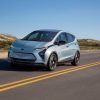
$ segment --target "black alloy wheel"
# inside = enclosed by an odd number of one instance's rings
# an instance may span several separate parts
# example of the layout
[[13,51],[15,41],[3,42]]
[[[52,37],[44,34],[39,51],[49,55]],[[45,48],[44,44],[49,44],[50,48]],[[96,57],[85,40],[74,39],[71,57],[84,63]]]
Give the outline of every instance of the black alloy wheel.
[[57,64],[57,58],[56,54],[52,53],[54,54],[51,54],[51,55],[48,62],[47,67],[48,70],[51,71],[52,71],[56,68]]
[[77,66],[79,63],[80,57],[80,53],[78,52],[76,52],[74,59],[71,63],[72,65]]

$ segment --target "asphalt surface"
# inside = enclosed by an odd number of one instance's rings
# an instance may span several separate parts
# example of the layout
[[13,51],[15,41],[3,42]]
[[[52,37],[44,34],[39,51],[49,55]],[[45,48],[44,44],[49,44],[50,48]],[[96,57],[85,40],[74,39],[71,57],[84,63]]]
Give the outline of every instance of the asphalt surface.
[[[5,58],[1,59],[0,60],[0,100],[100,100],[100,51],[96,52],[91,52],[83,53],[81,54],[80,65],[76,67],[69,64],[59,65],[54,72],[45,71],[45,69],[38,67],[39,68],[35,67],[24,66],[20,68],[19,67],[15,68],[14,66],[12,67],[10,66]],[[35,76],[36,78],[36,79],[34,78]],[[14,82],[16,83],[11,83]]]

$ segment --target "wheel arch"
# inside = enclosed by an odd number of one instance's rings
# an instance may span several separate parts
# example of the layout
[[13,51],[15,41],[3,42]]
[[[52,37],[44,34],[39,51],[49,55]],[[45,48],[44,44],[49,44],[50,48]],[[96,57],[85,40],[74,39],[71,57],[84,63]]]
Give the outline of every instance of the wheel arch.
[[58,60],[58,55],[56,51],[54,51],[50,54],[55,54],[57,58],[57,62]]
[[50,58],[51,54],[55,54],[57,58],[57,62],[58,60],[58,55],[56,51],[51,51],[53,52],[49,53],[48,59],[46,59],[46,63],[47,65]]
[[78,52],[80,57],[80,52],[81,51],[77,50],[77,54]]

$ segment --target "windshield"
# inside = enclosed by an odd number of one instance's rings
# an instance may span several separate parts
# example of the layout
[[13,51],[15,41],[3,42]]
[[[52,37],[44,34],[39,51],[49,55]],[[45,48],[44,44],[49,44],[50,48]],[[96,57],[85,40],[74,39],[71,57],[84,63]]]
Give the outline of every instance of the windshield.
[[49,42],[54,38],[57,33],[57,32],[43,31],[35,31],[31,33],[22,39],[22,40],[35,41]]

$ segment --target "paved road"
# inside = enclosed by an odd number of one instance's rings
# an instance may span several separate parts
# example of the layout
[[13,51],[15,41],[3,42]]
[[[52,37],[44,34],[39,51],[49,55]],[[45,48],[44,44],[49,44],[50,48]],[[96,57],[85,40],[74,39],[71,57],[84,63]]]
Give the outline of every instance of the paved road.
[[56,70],[52,72],[48,72],[41,68],[34,68],[25,66],[22,68],[13,68],[8,64],[6,59],[2,59],[0,62],[0,100],[99,100],[100,98],[100,52],[95,52],[91,53],[82,53],[81,56],[80,65],[76,67],[69,65],[71,64],[59,65]]

